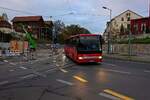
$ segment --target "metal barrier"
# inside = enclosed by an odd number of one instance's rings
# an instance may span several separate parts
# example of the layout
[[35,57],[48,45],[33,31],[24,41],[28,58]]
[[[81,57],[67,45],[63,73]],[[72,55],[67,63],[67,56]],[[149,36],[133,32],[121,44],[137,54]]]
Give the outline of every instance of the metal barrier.
[[20,56],[21,52],[18,50],[10,51],[12,50],[2,50],[1,49],[0,54],[1,57],[6,56],[6,57],[13,56]]

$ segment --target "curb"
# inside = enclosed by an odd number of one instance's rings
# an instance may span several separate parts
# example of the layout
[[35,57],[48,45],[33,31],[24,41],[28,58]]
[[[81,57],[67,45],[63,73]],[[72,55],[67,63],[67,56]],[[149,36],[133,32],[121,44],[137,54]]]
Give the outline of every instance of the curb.
[[113,56],[114,55],[111,56],[103,55],[103,58],[106,58],[120,60],[128,61],[139,62],[146,63],[150,63],[150,61],[144,60],[142,60],[139,58],[136,59],[136,58],[125,56],[126,57]]

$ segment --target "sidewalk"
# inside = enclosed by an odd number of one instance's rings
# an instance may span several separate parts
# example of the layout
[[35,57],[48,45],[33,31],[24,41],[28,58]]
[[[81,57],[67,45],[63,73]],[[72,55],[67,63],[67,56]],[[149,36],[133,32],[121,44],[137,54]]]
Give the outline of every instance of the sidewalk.
[[138,55],[130,56],[126,54],[111,54],[103,53],[104,58],[108,58],[122,60],[132,61],[139,62],[150,63],[150,55],[140,55],[136,56]]

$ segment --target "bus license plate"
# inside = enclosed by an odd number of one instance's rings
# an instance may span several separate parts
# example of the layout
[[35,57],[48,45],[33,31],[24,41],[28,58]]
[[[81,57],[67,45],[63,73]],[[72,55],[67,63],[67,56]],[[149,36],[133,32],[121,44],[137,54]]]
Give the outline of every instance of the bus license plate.
[[89,62],[96,62],[94,60],[90,60]]

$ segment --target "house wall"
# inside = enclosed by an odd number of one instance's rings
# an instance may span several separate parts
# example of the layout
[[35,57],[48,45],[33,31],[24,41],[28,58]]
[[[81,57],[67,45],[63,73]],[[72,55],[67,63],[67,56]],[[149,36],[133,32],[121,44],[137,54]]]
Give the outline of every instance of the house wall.
[[[120,38],[121,37],[128,34],[129,33],[120,33],[120,29],[122,24],[123,26],[123,27],[127,29],[127,25],[130,24],[130,21],[128,21],[128,17],[127,14],[130,13],[130,19],[136,19],[141,18],[141,16],[129,10],[127,10],[127,11],[116,17],[111,21],[111,25],[108,25],[107,23],[106,31],[104,32],[105,36],[105,40],[107,40],[107,35],[110,30],[109,30],[111,26],[111,34],[112,36],[116,36]],[[122,21],[122,18],[124,18],[124,21]]]
[[35,37],[39,39],[40,39],[41,28],[44,26],[44,22],[43,21],[40,21],[36,22],[14,22],[13,24],[13,28],[14,28],[16,32],[20,32],[24,33],[24,32],[21,26],[19,26],[19,23],[23,23],[21,24],[29,26],[32,28],[32,32]]
[[[150,34],[150,18],[145,18],[141,19],[131,20],[131,31],[133,35],[138,35],[136,36],[141,35]],[[145,24],[147,26],[145,27],[149,29],[148,30],[148,32],[143,32],[142,29],[142,24]],[[135,27],[136,25],[138,29],[136,31]],[[146,30],[147,30],[147,29],[146,29]]]
[[[112,28],[117,29],[115,30],[119,30],[120,33],[121,24],[122,26],[123,24],[124,28],[128,29],[127,28],[127,25],[130,24],[130,20],[128,22],[128,18],[129,16],[131,20],[132,19],[137,19],[142,17],[130,11],[128,11],[119,16],[115,18],[112,22]],[[128,14],[130,13],[130,17],[129,15],[127,17],[127,13]],[[125,21],[122,21],[122,17],[124,20]],[[119,34],[118,33],[118,35],[119,35]]]
[[46,39],[50,37],[49,35],[52,33],[52,26],[46,26],[44,22],[43,21],[39,21],[33,22],[34,21],[30,22],[15,22],[13,23],[13,27],[17,33],[18,32],[24,33],[24,32],[21,26],[19,26],[19,23],[22,23],[24,25],[30,26],[32,30],[33,36],[38,39]]

